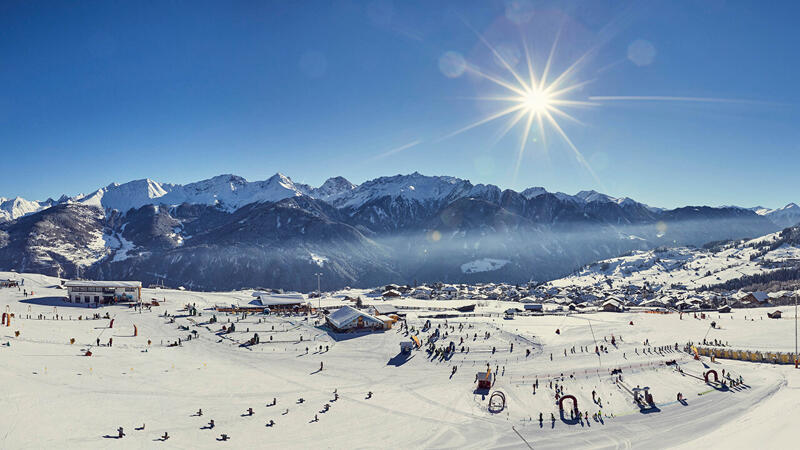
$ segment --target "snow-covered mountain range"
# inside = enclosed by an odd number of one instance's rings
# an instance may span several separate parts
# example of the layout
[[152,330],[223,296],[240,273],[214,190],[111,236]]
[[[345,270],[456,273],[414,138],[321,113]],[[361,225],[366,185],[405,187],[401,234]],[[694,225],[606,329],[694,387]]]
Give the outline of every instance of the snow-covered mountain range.
[[0,221],[0,268],[70,275],[78,273],[100,278],[129,278],[214,289],[261,286],[307,289],[315,285],[310,274],[322,271],[328,287],[421,281],[519,281],[553,279],[587,263],[635,250],[648,250],[661,246],[700,245],[713,240],[753,237],[776,231],[791,219],[796,206],[770,211],[728,207],[687,207],[668,210],[592,191],[570,195],[533,187],[520,192],[446,176],[427,176],[417,173],[378,178],[356,185],[341,177],[330,178],[318,188],[295,182],[281,174],[254,183],[234,175],[223,175],[185,185],[162,183],[147,179],[109,185],[88,194],[33,203],[22,199],[3,200]]
[[[41,210],[60,203],[70,202],[103,207],[107,211],[116,210],[123,213],[150,204],[176,206],[184,203],[215,206],[230,212],[250,203],[276,202],[288,198],[304,195],[326,202],[338,208],[356,209],[373,200],[386,197],[423,203],[447,201],[465,197],[497,201],[504,192],[516,192],[509,190],[504,191],[494,185],[473,185],[467,180],[445,176],[425,176],[418,173],[378,178],[356,185],[341,177],[330,178],[317,188],[295,182],[279,172],[266,180],[252,182],[235,175],[221,175],[208,179],[184,185],[157,182],[150,179],[135,180],[121,184],[113,183],[88,194],[82,194],[72,197],[62,196],[59,200],[31,201],[18,197],[11,199],[0,197],[0,222],[12,220]],[[571,195],[560,192],[552,193],[557,199],[583,205],[590,203],[612,203],[622,206],[641,207],[658,213],[664,209],[645,205],[627,197],[616,198],[593,190],[587,190]],[[792,202],[783,208],[771,209],[761,207],[747,208],[765,217],[780,227],[788,227],[800,223],[800,206]],[[518,194],[529,200],[550,193],[544,187],[530,187]]]

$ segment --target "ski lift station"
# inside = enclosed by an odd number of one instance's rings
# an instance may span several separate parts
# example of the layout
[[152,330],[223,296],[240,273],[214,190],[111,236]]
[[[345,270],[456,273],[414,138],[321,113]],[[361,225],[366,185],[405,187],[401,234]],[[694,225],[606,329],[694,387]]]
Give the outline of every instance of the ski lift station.
[[83,303],[96,306],[102,304],[110,304],[120,302],[139,302],[141,299],[141,282],[137,281],[95,281],[74,280],[68,281],[63,285],[67,288],[67,301],[73,303]]

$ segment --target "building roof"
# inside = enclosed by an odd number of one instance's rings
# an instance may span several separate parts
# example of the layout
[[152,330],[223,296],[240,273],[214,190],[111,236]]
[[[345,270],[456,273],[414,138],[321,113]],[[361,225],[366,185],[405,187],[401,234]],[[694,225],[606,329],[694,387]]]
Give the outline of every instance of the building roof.
[[141,288],[142,285],[140,281],[100,281],[78,280],[67,281],[64,285],[67,287],[128,287]]
[[752,292],[753,297],[760,302],[764,302],[768,300],[769,298],[768,294],[766,292],[760,291],[755,291],[757,292]]
[[291,298],[280,298],[270,297],[268,298],[261,298],[258,300],[262,306],[268,306],[294,305],[304,304],[305,300],[301,299]]
[[372,305],[372,306],[378,314],[388,314],[395,313],[399,310],[394,306],[389,304],[374,304],[376,305]]
[[345,305],[327,316],[327,320],[335,327],[339,328],[351,322],[360,316],[364,318],[364,320],[375,324],[383,325],[383,322],[372,316],[350,306]]

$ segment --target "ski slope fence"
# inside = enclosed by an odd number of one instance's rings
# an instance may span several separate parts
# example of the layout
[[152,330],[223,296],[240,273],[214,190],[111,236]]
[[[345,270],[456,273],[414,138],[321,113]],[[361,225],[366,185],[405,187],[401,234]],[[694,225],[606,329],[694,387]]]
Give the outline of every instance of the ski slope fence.
[[750,350],[695,346],[699,355],[703,356],[744,361],[777,364],[794,364],[794,354],[790,352],[777,352]]
[[611,367],[571,370],[564,372],[538,373],[528,374],[524,376],[510,376],[507,382],[516,385],[526,385],[538,379],[542,381],[557,380],[569,378],[585,378],[593,377],[610,376],[615,374],[615,369],[621,373],[628,375],[648,371],[665,369],[674,370],[673,368],[666,364],[667,360],[658,360],[624,365],[619,365]]

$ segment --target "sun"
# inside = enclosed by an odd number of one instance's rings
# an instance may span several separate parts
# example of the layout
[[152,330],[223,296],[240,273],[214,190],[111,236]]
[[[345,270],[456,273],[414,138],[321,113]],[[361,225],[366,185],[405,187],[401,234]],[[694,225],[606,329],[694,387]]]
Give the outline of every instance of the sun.
[[523,104],[528,114],[543,114],[551,105],[551,100],[547,92],[543,92],[537,88],[533,88],[527,92],[524,96],[519,97],[519,102]]
[[521,138],[514,169],[514,178],[517,176],[526,147],[532,139],[532,129],[538,129],[539,139],[535,139],[547,148],[545,129],[552,129],[572,151],[579,163],[599,182],[598,178],[587,161],[566,133],[559,121],[561,119],[579,124],[583,124],[567,111],[576,108],[596,106],[597,103],[574,97],[592,80],[574,80],[576,73],[591,52],[585,54],[573,62],[567,69],[555,76],[551,75],[552,63],[558,40],[556,36],[541,74],[534,71],[533,58],[523,38],[524,53],[526,64],[525,71],[521,73],[498,51],[481,34],[476,32],[477,36],[489,49],[508,73],[509,77],[494,75],[470,63],[465,63],[465,70],[502,88],[506,91],[505,95],[489,97],[479,97],[480,100],[495,101],[505,103],[506,107],[448,135],[444,138],[456,135],[486,123],[505,117],[510,118],[500,133],[500,139],[517,126],[521,126]]

